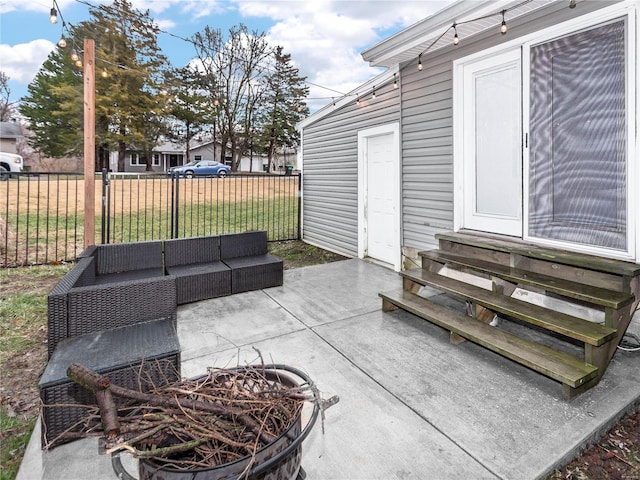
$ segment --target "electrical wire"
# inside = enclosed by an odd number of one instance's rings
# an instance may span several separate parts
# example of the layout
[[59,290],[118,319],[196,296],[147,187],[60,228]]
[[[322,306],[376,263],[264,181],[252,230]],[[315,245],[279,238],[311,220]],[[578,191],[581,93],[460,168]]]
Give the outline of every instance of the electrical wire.
[[630,352],[636,352],[640,351],[640,337],[632,333],[627,332],[623,336],[617,348],[623,351]]

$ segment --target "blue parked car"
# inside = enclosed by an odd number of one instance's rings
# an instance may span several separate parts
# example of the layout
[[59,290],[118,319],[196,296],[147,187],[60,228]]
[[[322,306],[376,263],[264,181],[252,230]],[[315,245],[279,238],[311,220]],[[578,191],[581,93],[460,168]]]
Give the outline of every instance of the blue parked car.
[[204,176],[211,177],[215,176],[223,178],[231,172],[230,167],[219,162],[211,160],[200,160],[190,162],[181,166],[171,167],[167,174],[170,176],[183,176],[187,178],[191,178],[195,176]]

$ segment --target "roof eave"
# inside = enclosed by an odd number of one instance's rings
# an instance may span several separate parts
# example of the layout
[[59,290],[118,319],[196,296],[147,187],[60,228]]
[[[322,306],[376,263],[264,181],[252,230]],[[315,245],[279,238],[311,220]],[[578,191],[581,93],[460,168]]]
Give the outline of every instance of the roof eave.
[[426,38],[438,35],[446,28],[451,26],[453,21],[460,21],[466,17],[481,15],[487,11],[499,10],[512,1],[510,0],[481,0],[459,0],[446,7],[433,15],[424,19],[366,50],[361,53],[362,57],[373,67],[390,67],[398,63],[395,59],[401,54],[407,50],[414,48],[424,42]]
[[357,100],[358,96],[363,96],[371,91],[374,86],[381,87],[392,81],[394,77],[398,72],[397,66],[387,70],[380,74],[374,77],[334,102],[323,107],[319,110],[310,115],[296,124],[296,129],[299,131],[318,121],[336,110],[353,101]]

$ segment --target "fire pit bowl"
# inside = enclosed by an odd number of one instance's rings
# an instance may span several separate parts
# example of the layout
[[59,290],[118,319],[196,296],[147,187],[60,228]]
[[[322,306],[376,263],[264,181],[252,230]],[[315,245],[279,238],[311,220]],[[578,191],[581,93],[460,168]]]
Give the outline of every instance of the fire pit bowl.
[[[140,458],[138,462],[138,479],[130,475],[123,466],[119,454],[112,455],[112,466],[119,479],[128,480],[226,480],[236,479],[267,480],[302,480],[307,476],[301,467],[302,443],[313,427],[322,406],[321,401],[314,388],[313,412],[303,430],[301,416],[302,408],[300,408],[292,424],[282,435],[256,451],[254,455],[247,455],[234,461],[205,468],[183,469],[175,465],[167,465],[150,458]],[[268,365],[259,367],[268,381],[276,382],[286,387],[295,388],[302,384],[313,385],[312,381],[301,371],[285,365]],[[236,372],[243,372],[244,367],[232,369]],[[300,383],[293,379],[292,375],[301,379]]]

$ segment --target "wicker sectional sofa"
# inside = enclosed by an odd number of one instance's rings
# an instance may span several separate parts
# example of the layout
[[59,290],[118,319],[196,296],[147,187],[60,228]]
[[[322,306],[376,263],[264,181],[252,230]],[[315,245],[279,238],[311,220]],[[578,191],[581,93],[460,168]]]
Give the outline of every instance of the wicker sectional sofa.
[[180,378],[180,350],[176,332],[177,305],[253,290],[283,285],[283,261],[267,253],[267,231],[227,235],[91,246],[81,253],[76,264],[53,289],[48,296],[48,338],[49,362],[39,384],[42,403],[43,448],[50,448],[66,441],[60,434],[77,429],[80,409],[72,405],[95,404],[95,398],[66,377],[66,370],[72,362],[84,363],[124,386],[137,386],[142,390]]

